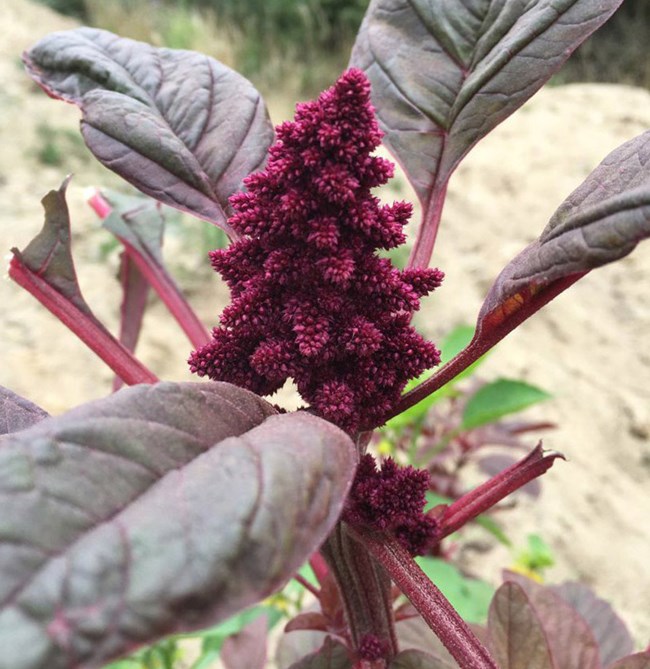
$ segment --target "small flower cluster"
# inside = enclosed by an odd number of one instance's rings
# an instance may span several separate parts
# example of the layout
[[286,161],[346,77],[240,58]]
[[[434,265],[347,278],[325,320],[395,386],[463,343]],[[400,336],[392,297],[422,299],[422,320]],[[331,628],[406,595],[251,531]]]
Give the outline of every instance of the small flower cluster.
[[297,105],[295,120],[277,126],[277,142],[270,148],[267,168],[244,179],[247,190],[230,197],[234,212],[228,223],[243,237],[226,249],[211,252],[212,265],[230,286],[232,302],[224,311],[210,342],[190,355],[190,369],[200,376],[236,384],[262,395],[272,394],[292,377],[301,395],[318,414],[349,431],[377,424],[397,402],[406,382],[441,360],[434,344],[424,341],[410,325],[411,313],[419,308],[419,299],[440,285],[444,274],[436,269],[395,269],[388,259],[376,256],[376,249],[391,249],[405,242],[403,227],[411,215],[411,205],[401,202],[383,206],[370,190],[389,181],[395,166],[383,158],[371,155],[382,139],[370,101],[370,85],[363,71],[350,69],[315,101]]
[[366,454],[361,458],[349,496],[346,502],[343,518],[351,524],[363,525],[381,531],[391,532],[412,555],[422,555],[434,546],[437,539],[437,524],[434,519],[424,514],[423,509],[426,502],[425,494],[429,486],[429,475],[427,471],[415,469],[411,466],[401,467],[391,458],[386,459],[379,470],[372,455]]
[[373,634],[365,634],[360,641],[357,653],[360,659],[369,662],[374,662],[380,660],[385,657],[387,649],[385,644],[380,638]]

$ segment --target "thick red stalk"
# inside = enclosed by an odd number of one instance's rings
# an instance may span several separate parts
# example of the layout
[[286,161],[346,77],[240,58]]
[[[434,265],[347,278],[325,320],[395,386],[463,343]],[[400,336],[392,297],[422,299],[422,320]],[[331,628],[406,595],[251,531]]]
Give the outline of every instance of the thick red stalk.
[[427,268],[431,260],[440,223],[446,195],[448,179],[441,184],[434,186],[431,197],[427,205],[426,210],[423,216],[419,231],[411,252],[407,266],[415,268]]
[[92,350],[127,384],[132,385],[140,383],[155,383],[159,379],[128,351],[125,347],[91,316],[80,309],[59,293],[36,273],[29,269],[22,261],[18,251],[14,249],[14,254],[9,267],[9,275],[13,280],[30,293],[74,333]]
[[513,330],[562,292],[584,276],[587,272],[567,276],[554,282],[538,292],[511,311],[506,310],[505,304],[484,315],[480,314],[475,336],[467,347],[425,381],[404,395],[391,411],[385,417],[386,421],[413,406],[446,384],[472,364]]
[[464,669],[498,669],[497,665],[486,649],[440,591],[423,572],[407,551],[393,538],[385,534],[380,535],[361,528],[352,528],[351,532],[356,538],[386,570],[396,584],[407,597],[457,662]]
[[529,482],[545,473],[554,463],[557,458],[564,458],[563,454],[553,451],[544,452],[540,442],[535,449],[520,461],[507,468],[483,484],[463,496],[447,507],[440,520],[438,537],[441,539],[457,530],[468,522],[495,505],[504,498]]
[[321,585],[323,584],[329,572],[329,569],[326,562],[322,556],[317,552],[312,555],[309,561],[309,563],[316,578]]
[[347,531],[348,526],[340,521],[323,546],[321,550],[336,580],[344,606],[347,621],[355,650],[358,650],[364,638],[370,635],[379,640],[385,647],[384,659],[389,660],[398,652],[392,609],[391,582],[383,568]]
[[315,587],[306,579],[300,574],[296,573],[293,578],[297,582],[301,585],[318,599],[320,598],[320,591]]

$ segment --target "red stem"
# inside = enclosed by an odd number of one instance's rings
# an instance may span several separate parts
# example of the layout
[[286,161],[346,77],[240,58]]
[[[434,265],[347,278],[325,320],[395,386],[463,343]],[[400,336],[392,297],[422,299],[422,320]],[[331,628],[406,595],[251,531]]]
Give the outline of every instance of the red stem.
[[316,552],[310,557],[309,563],[316,578],[321,586],[322,586],[328,575],[329,571],[328,565],[323,557],[320,553]]
[[320,599],[320,591],[316,588],[306,579],[300,574],[296,573],[293,578],[301,585],[318,599]]
[[431,196],[427,204],[426,210],[422,218],[420,228],[408,261],[408,267],[421,268],[425,268],[429,266],[439,228],[447,190],[448,180],[445,180],[442,184],[434,185]]
[[447,507],[441,518],[439,539],[444,538],[496,504],[510,494],[534,479],[544,474],[554,463],[557,458],[564,458],[563,454],[553,451],[544,452],[540,442],[535,449],[522,459],[463,496]]
[[30,293],[75,334],[92,350],[127,384],[132,385],[140,383],[156,383],[159,379],[137,359],[91,315],[78,308],[23,263],[20,252],[13,248],[14,256],[10,262],[9,275],[13,280]]
[[185,333],[192,344],[196,348],[202,347],[210,338],[208,331],[184,297],[171,277],[160,265],[148,257],[142,254],[123,239],[119,238],[128,254],[159,296]]
[[343,602],[346,618],[355,650],[358,650],[364,637],[371,635],[377,638],[385,647],[384,659],[389,660],[397,653],[397,640],[395,634],[393,617],[390,579],[382,567],[358,542],[347,530],[345,523],[339,522],[321,549],[335,579]]
[[540,290],[515,309],[506,313],[503,303],[486,314],[480,313],[475,336],[467,347],[429,378],[401,397],[400,402],[384,417],[385,422],[413,406],[449,382],[473,363],[528,318],[587,273],[583,272],[562,278]]
[[[192,344],[196,348],[202,347],[210,338],[209,333],[187,301],[172,278],[157,260],[129,244],[124,238],[116,235],[135,264],[159,296],[185,333]],[[105,219],[112,211],[111,206],[98,190],[87,201],[100,218]]]
[[438,637],[462,669],[498,669],[497,665],[486,649],[436,586],[432,583],[405,549],[393,538],[387,535],[378,535],[365,529],[351,527],[351,532],[387,571],[397,585],[407,597],[425,621]]

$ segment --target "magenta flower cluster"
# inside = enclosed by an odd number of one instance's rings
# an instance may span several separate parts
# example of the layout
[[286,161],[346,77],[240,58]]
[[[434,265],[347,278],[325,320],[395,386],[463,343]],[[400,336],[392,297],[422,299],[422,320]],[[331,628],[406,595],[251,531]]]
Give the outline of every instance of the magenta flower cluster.
[[362,525],[380,531],[391,532],[412,555],[421,555],[433,548],[437,541],[438,524],[434,519],[423,512],[426,501],[425,494],[429,487],[429,475],[427,471],[416,469],[411,466],[401,467],[391,458],[386,459],[379,470],[372,455],[366,454],[361,458],[343,515],[344,520],[352,524]]
[[403,201],[383,206],[370,190],[387,182],[393,174],[393,163],[372,154],[382,139],[370,101],[370,85],[363,71],[350,69],[315,101],[297,105],[295,120],[277,126],[277,142],[270,148],[267,168],[244,179],[247,190],[230,197],[234,213],[228,222],[242,237],[228,248],[211,252],[212,265],[230,286],[232,301],[223,313],[210,342],[190,355],[190,369],[200,376],[233,383],[263,395],[272,394],[292,377],[301,395],[319,415],[349,431],[377,425],[398,400],[406,382],[440,361],[437,347],[421,338],[409,323],[414,310],[418,310],[420,298],[439,286],[444,275],[438,269],[396,269],[388,259],[377,256],[377,249],[391,249],[405,242],[403,227],[411,215],[411,206]]

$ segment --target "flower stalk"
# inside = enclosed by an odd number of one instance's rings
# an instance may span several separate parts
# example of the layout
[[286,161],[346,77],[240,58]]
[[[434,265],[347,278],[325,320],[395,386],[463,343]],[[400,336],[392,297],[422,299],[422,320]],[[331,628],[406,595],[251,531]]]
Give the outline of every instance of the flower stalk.
[[398,651],[392,608],[391,581],[379,562],[350,534],[345,523],[339,522],[323,546],[321,552],[330,568],[338,586],[351,636],[351,640],[359,660],[373,661],[382,659],[389,661]]
[[464,669],[498,669],[497,665],[487,649],[479,640],[440,591],[423,572],[405,548],[396,540],[390,536],[355,527],[349,531],[387,571],[396,584],[400,588],[457,662]]

